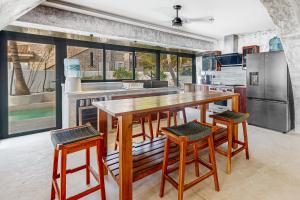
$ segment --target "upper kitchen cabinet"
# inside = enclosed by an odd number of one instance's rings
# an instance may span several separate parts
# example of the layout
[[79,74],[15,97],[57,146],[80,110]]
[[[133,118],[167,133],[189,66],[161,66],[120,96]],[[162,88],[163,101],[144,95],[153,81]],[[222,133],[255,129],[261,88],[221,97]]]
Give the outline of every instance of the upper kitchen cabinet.
[[216,56],[221,55],[221,51],[214,51],[210,52],[207,52],[203,55],[202,60],[202,71],[220,71],[220,63],[218,63],[217,58]]

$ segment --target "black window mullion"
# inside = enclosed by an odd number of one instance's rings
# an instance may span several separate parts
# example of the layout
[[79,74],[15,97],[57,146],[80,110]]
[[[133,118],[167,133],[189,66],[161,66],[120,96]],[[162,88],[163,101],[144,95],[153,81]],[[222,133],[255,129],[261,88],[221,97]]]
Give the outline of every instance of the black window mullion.
[[65,82],[64,69],[64,59],[67,58],[67,49],[66,40],[64,39],[55,39],[56,64],[56,128],[62,128],[62,89],[61,84]]
[[104,45],[103,50],[103,81],[106,81],[106,48]]
[[136,59],[134,58],[136,58],[135,54],[135,50],[133,50],[132,53],[132,61],[133,67],[132,65],[133,69],[132,72],[133,70],[133,77],[132,75],[134,81],[136,77],[135,77],[136,63]]
[[160,80],[160,52],[157,52],[156,55],[156,80]]
[[0,124],[1,122],[0,129],[0,139],[3,139],[8,137],[8,110],[8,81],[7,52],[7,40],[6,35],[4,31],[1,31],[0,34],[0,83],[1,81],[0,88],[0,96],[1,94],[0,103]]
[[176,80],[177,84],[176,82],[177,88],[179,85],[179,57],[177,54],[177,82]]
[[194,55],[192,58],[192,83],[195,84],[196,84],[197,75],[196,72],[196,59]]

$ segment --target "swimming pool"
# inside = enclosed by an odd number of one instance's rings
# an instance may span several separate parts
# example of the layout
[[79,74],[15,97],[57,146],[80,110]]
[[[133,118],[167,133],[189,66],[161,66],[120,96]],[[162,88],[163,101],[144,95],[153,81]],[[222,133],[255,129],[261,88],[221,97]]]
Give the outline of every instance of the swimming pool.
[[55,107],[47,107],[43,108],[34,108],[22,110],[12,111],[9,112],[9,121],[19,121],[31,119],[49,117],[54,117],[55,119]]

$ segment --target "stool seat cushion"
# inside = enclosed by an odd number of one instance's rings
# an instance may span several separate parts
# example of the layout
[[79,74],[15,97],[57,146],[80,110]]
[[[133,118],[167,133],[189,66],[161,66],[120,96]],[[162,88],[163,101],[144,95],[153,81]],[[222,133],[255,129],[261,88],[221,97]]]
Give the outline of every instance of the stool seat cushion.
[[177,136],[184,136],[188,137],[188,140],[191,141],[198,140],[206,137],[210,135],[212,131],[211,128],[211,127],[203,125],[199,123],[195,122],[188,122],[188,123],[177,126],[173,126],[168,128],[166,128],[166,130],[176,135]]
[[249,115],[249,113],[243,113],[230,111],[227,111],[220,113],[214,115],[218,117],[219,118],[223,118],[229,120],[233,120],[235,124],[236,123],[240,123],[248,119]]
[[68,129],[63,129],[51,131],[51,139],[54,146],[59,145],[64,145],[69,144],[87,139],[98,136],[101,134],[91,126],[79,126],[81,127],[76,127]]

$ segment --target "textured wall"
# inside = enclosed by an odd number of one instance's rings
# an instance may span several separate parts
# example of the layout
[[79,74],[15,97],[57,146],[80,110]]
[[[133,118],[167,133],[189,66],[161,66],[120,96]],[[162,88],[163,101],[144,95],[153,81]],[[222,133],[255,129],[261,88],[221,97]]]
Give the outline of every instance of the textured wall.
[[46,0],[0,0],[0,30],[1,30],[6,26],[17,19],[17,18],[21,16],[27,12],[40,4]]
[[[277,29],[273,29],[275,30],[256,31],[258,32],[251,33],[237,34],[238,36],[238,52],[241,53],[242,53],[242,48],[243,46],[256,45],[260,46],[260,51],[263,52],[268,52],[269,50],[269,40],[271,39],[275,36],[280,36],[280,35]],[[224,53],[232,53],[232,51],[230,52],[226,52],[224,45],[225,40],[224,39],[220,39],[217,44],[216,49],[221,51]]]
[[282,42],[289,65],[293,88],[295,105],[296,128],[296,132],[300,133],[300,1],[298,0],[260,0],[266,8],[270,15],[273,21],[276,25],[281,35]]
[[253,33],[243,34],[239,34],[238,43],[238,52],[242,53],[242,47],[245,46],[254,45],[258,45],[260,48],[260,52],[268,52],[269,50],[269,40],[276,36],[279,36],[279,34],[277,30],[268,30],[266,31],[260,31]]
[[134,40],[151,44],[169,47],[183,48],[199,50],[212,50],[214,47],[214,42],[183,36],[142,27],[114,21],[106,19],[86,15],[44,6],[38,6],[17,20],[18,21],[37,25],[41,28],[50,28],[54,31],[78,33],[93,33],[104,37],[130,40]]

